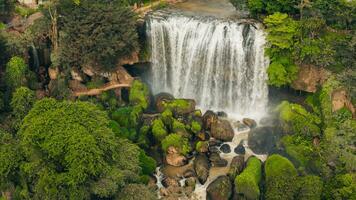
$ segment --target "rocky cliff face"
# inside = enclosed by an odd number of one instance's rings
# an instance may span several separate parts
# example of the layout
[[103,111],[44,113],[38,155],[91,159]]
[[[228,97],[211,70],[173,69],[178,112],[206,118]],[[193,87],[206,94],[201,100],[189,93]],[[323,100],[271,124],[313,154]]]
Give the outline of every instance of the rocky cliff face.
[[326,80],[328,76],[328,72],[325,69],[321,68],[311,65],[301,65],[298,74],[297,79],[293,82],[291,86],[296,90],[299,90],[313,93],[317,91],[318,87]]

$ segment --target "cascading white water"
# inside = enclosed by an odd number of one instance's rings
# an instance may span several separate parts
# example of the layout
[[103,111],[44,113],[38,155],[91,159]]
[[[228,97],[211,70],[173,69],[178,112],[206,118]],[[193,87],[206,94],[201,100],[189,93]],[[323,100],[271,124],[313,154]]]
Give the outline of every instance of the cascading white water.
[[151,49],[151,85],[154,93],[165,92],[171,93],[177,97],[195,99],[202,109],[209,109],[242,115],[253,116],[264,114],[268,99],[267,76],[266,70],[268,65],[268,60],[264,54],[265,37],[262,29],[257,28],[258,24],[243,23],[236,20],[219,19],[205,16],[195,16],[190,17],[171,13],[160,12],[151,15],[147,21],[147,32]]

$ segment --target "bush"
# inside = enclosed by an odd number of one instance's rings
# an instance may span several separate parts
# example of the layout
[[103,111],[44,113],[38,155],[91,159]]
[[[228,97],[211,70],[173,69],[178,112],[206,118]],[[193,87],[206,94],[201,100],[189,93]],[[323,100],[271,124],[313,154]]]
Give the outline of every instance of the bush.
[[236,176],[235,181],[236,192],[243,195],[246,199],[259,199],[260,193],[259,184],[261,180],[262,176],[262,171],[261,166],[262,166],[261,162],[258,158],[254,157],[250,157],[247,163],[247,167],[244,170],[240,175]]
[[297,172],[294,166],[288,159],[277,154],[269,156],[265,164],[266,188],[266,196],[265,194],[267,200],[293,200],[294,198],[296,188],[296,184]]
[[113,119],[119,123],[121,127],[132,128],[137,128],[142,112],[141,107],[137,106],[133,106],[135,107],[123,107],[118,109],[111,114],[112,119]]
[[162,142],[162,150],[163,148],[164,152],[167,152],[168,148],[172,146],[178,149],[180,154],[186,155],[190,150],[190,146],[187,139],[178,134],[171,134],[167,136],[166,136]]
[[149,94],[148,87],[143,83],[141,81],[135,80],[132,85],[131,90],[130,88],[129,100],[132,105],[142,107],[143,110],[147,109],[149,104]]
[[35,92],[25,87],[20,87],[15,90],[15,91],[12,96],[11,100],[10,105],[12,109],[12,113],[15,117],[17,122],[16,121],[15,129],[19,128],[20,125],[22,120],[27,114],[30,110],[34,104],[36,99],[35,94]]
[[302,199],[311,200],[320,200],[321,198],[322,191],[323,187],[323,183],[320,177],[312,175],[308,175],[308,176],[298,178],[298,186],[297,199],[304,200]]
[[167,135],[168,134],[166,129],[161,119],[157,119],[153,121],[152,130],[153,135],[156,140],[158,141],[162,141]]
[[8,87],[13,90],[19,87],[28,85],[27,84],[27,79],[26,75],[28,74],[28,67],[24,60],[24,59],[21,58],[16,56],[14,57],[12,57],[6,66],[5,77],[5,81]]

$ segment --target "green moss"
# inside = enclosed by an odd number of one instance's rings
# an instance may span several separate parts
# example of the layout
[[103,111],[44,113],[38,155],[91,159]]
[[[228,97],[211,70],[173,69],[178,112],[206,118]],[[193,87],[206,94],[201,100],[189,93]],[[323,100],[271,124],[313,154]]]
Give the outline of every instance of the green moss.
[[298,134],[311,139],[312,138],[316,136],[319,136],[321,132],[319,125],[321,124],[321,119],[317,116],[305,110],[301,105],[295,104],[290,103],[286,101],[284,101],[278,106],[277,110],[278,109],[280,113],[279,119],[280,117],[281,124],[285,132]]
[[192,111],[195,107],[194,102],[184,99],[174,99],[176,100],[166,101],[168,102],[163,102],[163,105],[164,109],[170,109],[173,113],[178,114],[186,114]]
[[179,150],[181,154],[186,155],[190,150],[190,146],[187,139],[178,134],[171,134],[167,136],[166,136],[162,142],[162,150],[163,148],[164,152],[168,152],[167,151],[170,146],[176,147]]
[[112,119],[113,119],[119,123],[121,127],[133,128],[137,128],[139,121],[140,118],[143,111],[142,111],[141,107],[137,106],[132,107],[128,106],[130,107],[123,107],[116,110],[111,114]]
[[141,148],[140,151],[139,158],[140,166],[142,171],[141,171],[143,175],[152,175],[154,173],[157,166],[157,164],[155,160],[151,157],[146,155],[146,154]]
[[157,119],[153,121],[152,127],[152,131],[154,138],[158,141],[162,141],[167,135],[168,134],[163,122],[162,121],[161,119]]
[[243,172],[235,178],[235,184],[237,193],[241,194],[248,199],[259,199],[260,193],[259,184],[261,180],[262,176],[262,172],[261,167],[262,165],[260,160],[255,157],[251,157],[247,162],[247,166]]
[[149,140],[148,136],[150,129],[150,127],[148,126],[142,126],[139,131],[139,134],[137,140],[137,144],[142,148],[148,148],[149,146]]
[[167,127],[172,127],[173,123],[173,114],[171,110],[170,109],[166,109],[162,114],[161,116],[162,120]]
[[284,147],[287,154],[297,161],[300,166],[306,167],[310,161],[315,158],[313,147],[310,141],[305,140],[299,136],[284,136],[281,141],[281,142]]
[[202,113],[201,110],[195,110],[194,112],[194,116],[197,117],[202,117]]
[[195,148],[196,150],[196,151],[200,152],[204,152],[204,148],[205,149],[207,150],[209,145],[208,141],[198,141]]
[[295,195],[296,185],[297,171],[292,163],[288,159],[277,154],[269,156],[265,164],[266,186],[266,196],[265,194],[267,200],[293,200]]
[[196,134],[200,132],[201,130],[201,125],[196,121],[192,121],[191,126],[191,131]]
[[129,100],[132,105],[136,105],[141,106],[144,110],[148,108],[149,102],[149,92],[148,88],[145,84],[138,80],[134,80],[136,81],[133,81],[131,89],[130,88]]

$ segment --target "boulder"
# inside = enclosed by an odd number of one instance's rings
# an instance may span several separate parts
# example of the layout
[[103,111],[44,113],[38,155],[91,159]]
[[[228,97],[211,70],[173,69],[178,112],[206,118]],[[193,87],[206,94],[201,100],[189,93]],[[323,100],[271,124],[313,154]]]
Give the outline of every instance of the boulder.
[[247,125],[250,129],[251,127],[251,129],[256,127],[257,125],[256,121],[252,119],[248,118],[244,118],[243,121],[244,124]]
[[232,181],[233,180],[234,180],[236,176],[240,174],[243,170],[245,166],[244,156],[240,155],[239,156],[235,156],[232,160],[230,166],[229,173],[228,171],[228,175]]
[[218,116],[212,111],[208,110],[203,116],[203,125],[204,129],[209,130],[211,129],[211,125],[217,121],[218,120]]
[[204,184],[206,182],[209,175],[209,164],[208,159],[205,154],[200,154],[198,155],[197,155],[194,161],[194,169],[196,173],[198,180],[201,184]]
[[182,155],[179,152],[175,147],[171,146],[172,147],[169,147],[167,151],[166,160],[167,164],[178,167],[181,166],[183,166],[185,164],[186,158]]
[[313,93],[317,91],[318,87],[323,83],[324,83],[328,76],[328,72],[325,69],[311,65],[303,65],[299,67],[299,71],[297,77],[293,82],[291,85],[293,89],[298,90],[300,90]]
[[220,146],[223,142],[214,138],[210,138],[209,141],[209,146],[213,147],[214,146]]
[[185,186],[191,187],[195,187],[196,183],[196,178],[194,177],[190,177],[186,179],[185,182]]
[[174,96],[168,93],[160,93],[155,96],[155,102],[156,110],[159,112],[163,112],[165,110],[164,103],[164,102],[176,99],[174,97]]
[[216,139],[223,141],[228,141],[228,142],[232,141],[232,140],[234,136],[234,131],[229,121],[225,120],[218,120],[211,124],[211,136],[215,138]]
[[224,153],[226,153],[226,154],[231,152],[231,148],[230,145],[226,144],[224,144],[220,147],[220,151]]
[[275,152],[278,148],[277,149],[277,144],[281,137],[281,132],[277,129],[279,128],[271,127],[259,127],[255,129],[254,129],[249,133],[248,138],[248,145],[249,147],[254,153],[259,154],[269,154]]
[[163,179],[162,182],[162,183],[164,187],[179,186],[179,181],[174,178],[167,177]]
[[208,149],[210,153],[220,153],[220,151],[217,146],[209,146],[209,149]]
[[218,113],[217,111],[217,116],[223,118],[227,118],[228,117],[227,113],[223,111],[219,111]]
[[215,152],[213,154],[212,152],[209,156],[209,159],[213,167],[226,167],[228,163],[227,160],[221,158],[219,154]]
[[237,121],[233,123],[233,127],[236,129],[240,132],[249,130],[249,127],[243,123],[239,122],[241,121]]
[[232,184],[228,176],[220,176],[210,184],[207,188],[207,200],[229,200],[232,195]]
[[244,155],[245,153],[245,147],[243,146],[243,142],[242,140],[239,144],[234,150],[235,153],[238,154]]

